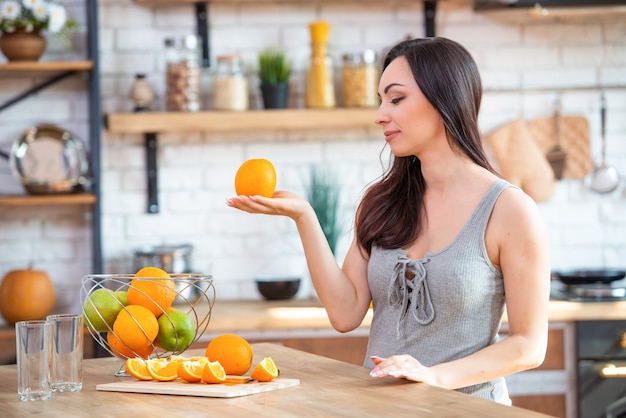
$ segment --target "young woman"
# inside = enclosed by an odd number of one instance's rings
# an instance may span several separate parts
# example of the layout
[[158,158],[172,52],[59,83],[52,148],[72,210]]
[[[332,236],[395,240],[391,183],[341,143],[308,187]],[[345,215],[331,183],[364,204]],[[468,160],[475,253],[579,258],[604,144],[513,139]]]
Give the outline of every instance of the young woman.
[[[277,191],[272,198],[239,195],[228,200],[227,205],[247,212],[288,216],[296,222],[314,285],[334,327],[343,333],[359,327],[372,301],[374,309],[365,364],[374,376],[403,378],[459,391],[510,405],[504,376],[541,365],[546,351],[550,273],[547,237],[535,204],[524,192],[500,178],[486,159],[477,122],[483,89],[476,64],[465,48],[451,40],[439,37],[404,41],[392,48],[386,57],[379,85],[381,103],[375,116],[393,156],[391,166],[378,182],[368,188],[357,210],[354,237],[341,269],[336,262],[309,202],[286,191]],[[508,338],[497,338],[506,305]]]

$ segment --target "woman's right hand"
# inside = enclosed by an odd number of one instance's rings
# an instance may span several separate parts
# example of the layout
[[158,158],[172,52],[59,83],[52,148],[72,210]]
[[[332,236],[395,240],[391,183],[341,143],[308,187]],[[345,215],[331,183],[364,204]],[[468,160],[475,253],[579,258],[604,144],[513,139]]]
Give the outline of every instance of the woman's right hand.
[[303,215],[312,208],[308,201],[288,191],[276,191],[270,199],[259,195],[251,196],[243,196],[245,195],[235,196],[227,199],[226,204],[231,207],[250,213],[266,214],[273,215],[280,215],[289,217],[297,221]]

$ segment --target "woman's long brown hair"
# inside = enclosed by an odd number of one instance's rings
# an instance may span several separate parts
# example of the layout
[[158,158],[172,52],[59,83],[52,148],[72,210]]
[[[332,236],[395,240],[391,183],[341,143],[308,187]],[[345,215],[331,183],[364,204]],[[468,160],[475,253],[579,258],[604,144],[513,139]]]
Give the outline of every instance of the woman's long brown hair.
[[[442,118],[448,140],[453,148],[464,154],[477,164],[495,173],[487,158],[483,148],[478,123],[478,116],[482,95],[482,86],[477,65],[467,50],[457,42],[441,37],[406,40],[393,47],[386,56],[383,65],[383,70],[396,58],[405,56],[420,90]],[[420,235],[420,221],[424,209],[423,198],[427,186],[422,175],[420,161],[416,156],[394,157],[390,167],[379,181],[368,188],[358,208],[356,218],[357,240],[369,255],[373,245],[387,249],[400,248],[414,241]]]

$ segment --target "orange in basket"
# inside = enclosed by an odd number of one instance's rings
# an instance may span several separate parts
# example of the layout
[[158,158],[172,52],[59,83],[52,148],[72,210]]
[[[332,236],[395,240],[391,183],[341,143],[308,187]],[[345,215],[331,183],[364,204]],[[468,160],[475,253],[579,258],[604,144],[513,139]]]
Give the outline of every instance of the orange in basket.
[[113,332],[107,332],[107,342],[110,348],[114,355],[118,357],[129,359],[139,357],[143,359],[147,359],[153,351],[153,346],[149,345],[144,348],[135,350],[130,349],[122,342],[119,339]]
[[174,280],[171,279],[168,273],[161,269],[154,267],[144,267],[137,272],[130,284],[127,295],[129,305],[139,305],[148,309],[158,318],[162,313],[167,311],[171,306],[177,294]]
[[134,351],[145,349],[152,344],[158,333],[159,328],[157,319],[152,312],[143,306],[135,305],[129,305],[118,314],[113,326],[113,330],[118,339],[129,348]]

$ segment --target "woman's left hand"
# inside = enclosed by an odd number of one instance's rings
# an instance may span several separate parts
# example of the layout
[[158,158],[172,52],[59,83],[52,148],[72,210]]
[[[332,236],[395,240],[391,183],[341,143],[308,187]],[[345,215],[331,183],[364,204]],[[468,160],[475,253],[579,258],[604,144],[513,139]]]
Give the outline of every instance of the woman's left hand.
[[370,376],[378,378],[389,376],[391,377],[402,378],[409,380],[434,384],[434,379],[431,370],[427,367],[423,366],[418,360],[407,354],[401,355],[394,355],[387,358],[372,356],[371,359],[376,366],[370,371]]

